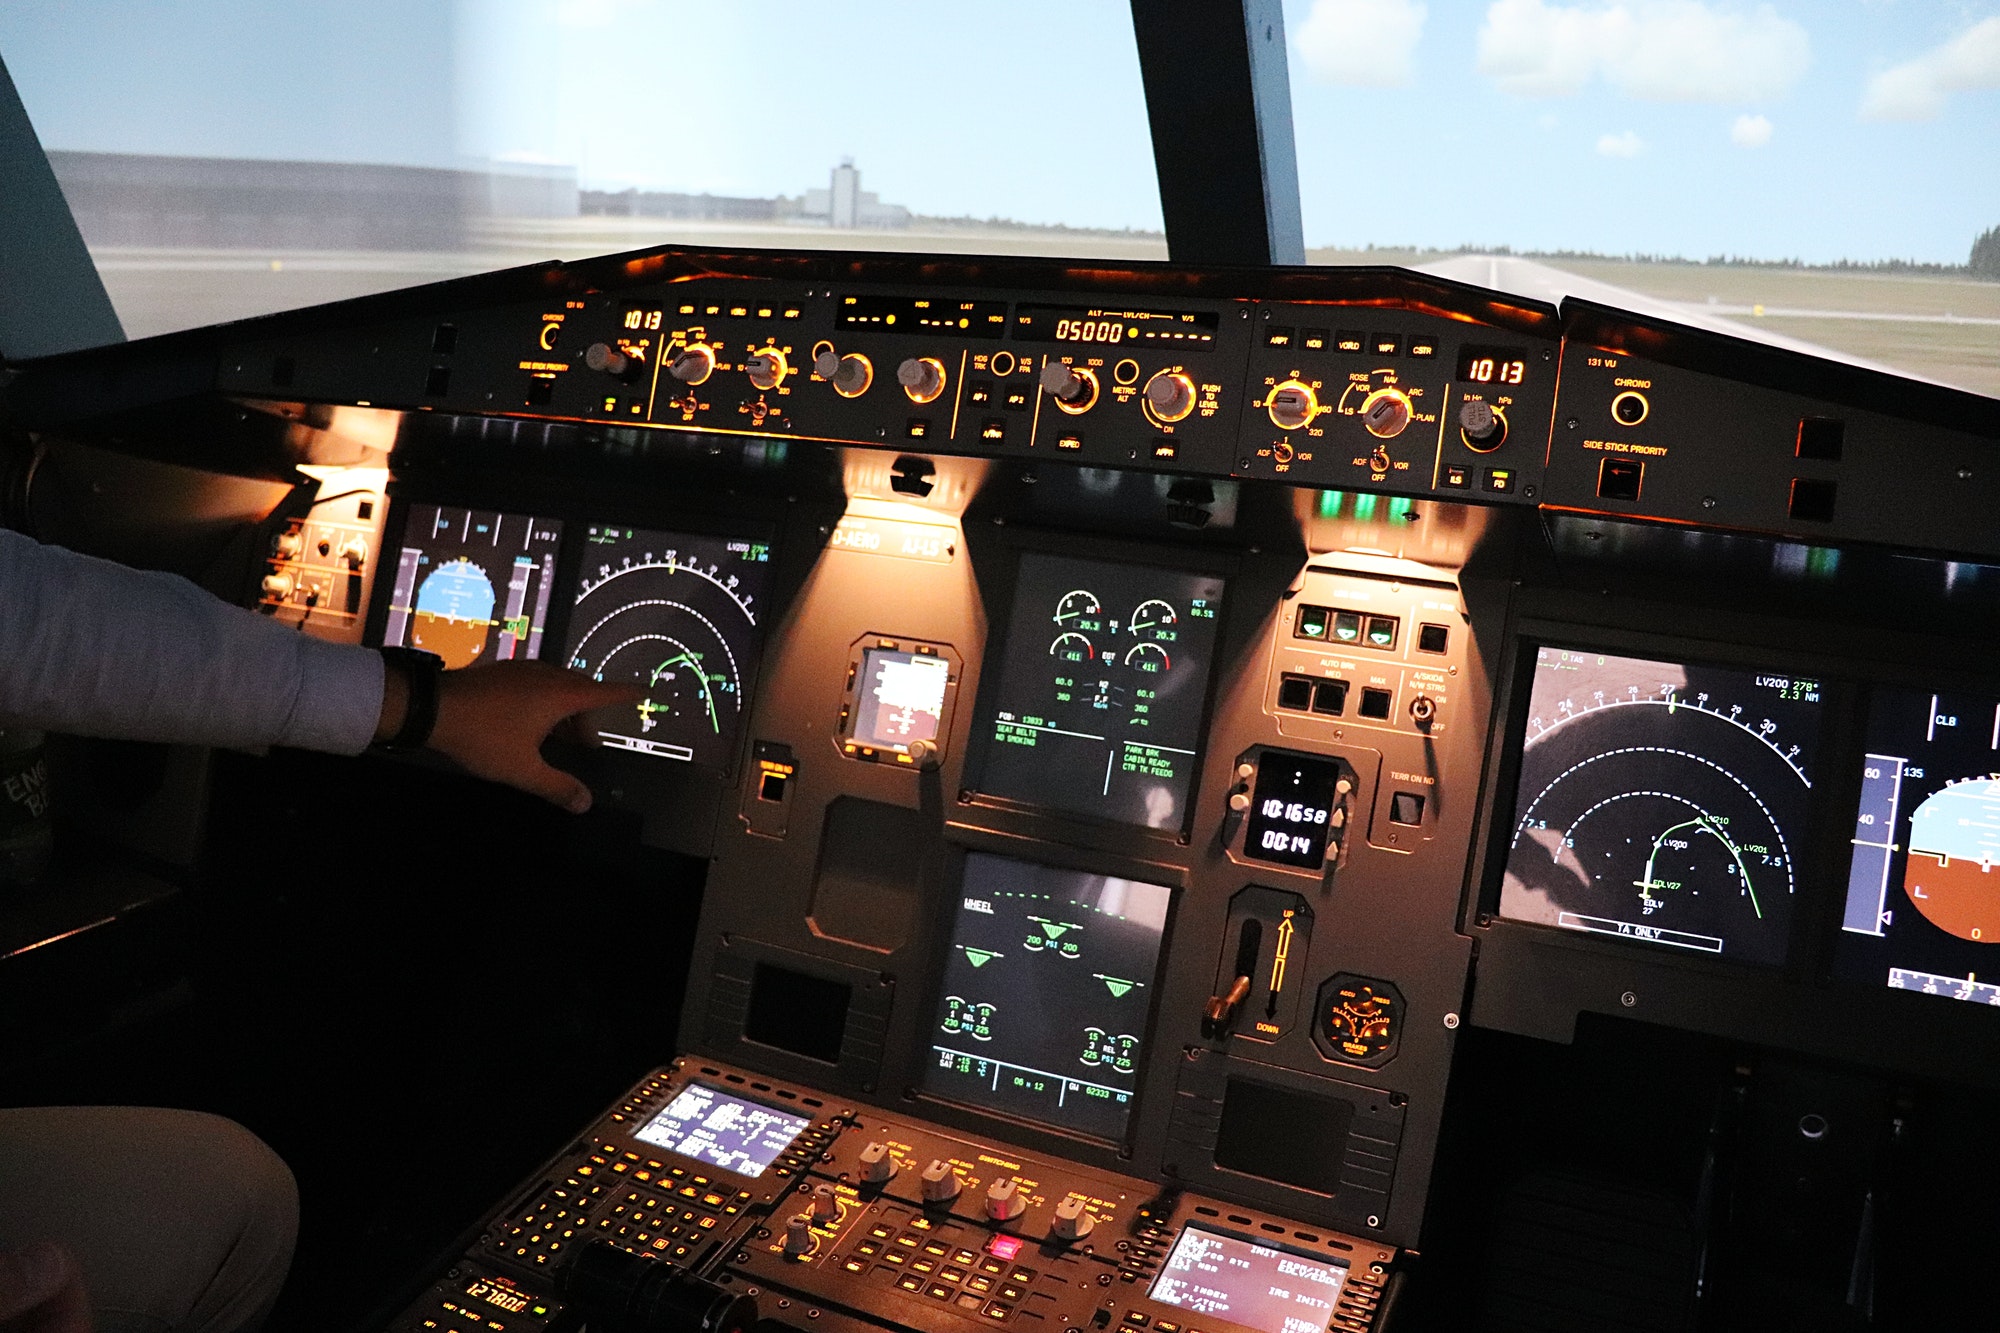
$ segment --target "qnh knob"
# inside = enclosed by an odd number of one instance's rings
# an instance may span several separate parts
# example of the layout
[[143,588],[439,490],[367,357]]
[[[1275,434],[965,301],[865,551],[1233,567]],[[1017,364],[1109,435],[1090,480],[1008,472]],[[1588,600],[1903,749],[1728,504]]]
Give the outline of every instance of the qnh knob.
[[1147,404],[1156,418],[1165,423],[1174,423],[1184,419],[1194,411],[1196,399],[1195,385],[1188,375],[1178,372],[1160,372],[1149,380],[1143,392]]
[[295,586],[295,581],[292,575],[285,573],[274,573],[263,577],[261,587],[264,596],[282,600],[291,594]]
[[885,1184],[895,1176],[898,1167],[886,1143],[877,1141],[867,1144],[860,1154],[859,1159],[863,1179],[866,1183],[878,1185]]
[[1410,399],[1402,390],[1394,388],[1382,388],[1374,391],[1362,402],[1361,417],[1365,428],[1374,436],[1384,439],[1393,438],[1401,434],[1411,421],[1413,413]]
[[669,367],[669,373],[677,380],[691,386],[703,384],[714,371],[716,360],[713,350],[704,344],[696,343],[686,347],[677,355]]
[[753,386],[761,391],[769,391],[777,389],[789,373],[789,365],[783,352],[773,347],[766,347],[752,355],[744,364],[744,369]]
[[584,354],[585,365],[591,370],[619,378],[628,378],[635,368],[630,357],[607,343],[598,342],[589,345]]
[[822,1223],[832,1221],[839,1216],[839,1206],[837,1194],[830,1186],[823,1184],[815,1188],[811,1198],[811,1215],[813,1220]]
[[1027,1202],[1014,1178],[1003,1178],[994,1181],[987,1189],[985,1201],[985,1210],[988,1217],[995,1221],[1006,1222],[1020,1216],[1027,1209]]
[[1054,399],[1060,409],[1071,414],[1078,414],[1088,410],[1096,402],[1099,386],[1095,373],[1089,369],[1075,367],[1052,361],[1044,367],[1039,378],[1040,387]]
[[814,1249],[815,1239],[811,1229],[811,1218],[805,1214],[798,1214],[787,1220],[784,1242],[784,1253],[790,1257],[800,1257],[810,1253]]
[[1469,400],[1462,404],[1459,413],[1459,423],[1464,443],[1477,452],[1489,452],[1499,447],[1505,440],[1507,429],[1506,419],[1485,401]]
[[856,353],[841,355],[829,348],[819,353],[814,362],[814,372],[830,383],[838,394],[847,398],[858,397],[870,387],[873,375],[872,364],[866,356]]
[[908,358],[901,362],[897,371],[897,380],[910,401],[917,404],[927,404],[937,399],[944,391],[946,380],[945,367],[936,358]]
[[1094,1219],[1085,1206],[1085,1201],[1077,1195],[1066,1196],[1056,1207],[1052,1226],[1052,1233],[1059,1239],[1070,1241],[1080,1240],[1089,1235],[1094,1226]]
[[304,548],[303,537],[298,531],[287,531],[274,537],[272,544],[272,552],[278,559],[295,560],[302,555]]
[[1283,430],[1293,430],[1308,423],[1318,411],[1316,395],[1311,387],[1294,380],[1282,383],[1274,388],[1267,400],[1267,412],[1274,425]]
[[928,1204],[948,1203],[959,1195],[962,1187],[960,1179],[950,1162],[940,1159],[933,1159],[924,1169],[921,1175],[921,1193],[923,1201]]

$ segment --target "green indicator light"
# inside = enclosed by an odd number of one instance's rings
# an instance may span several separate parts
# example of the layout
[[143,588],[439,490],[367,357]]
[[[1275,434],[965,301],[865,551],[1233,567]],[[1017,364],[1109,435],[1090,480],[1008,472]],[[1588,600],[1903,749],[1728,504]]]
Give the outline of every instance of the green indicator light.
[[1297,637],[1316,638],[1325,638],[1327,630],[1328,613],[1326,608],[1307,606],[1301,608],[1299,613],[1296,633]]
[[1338,518],[1344,494],[1336,490],[1322,490],[1319,494],[1318,513],[1321,518]]
[[1813,577],[1828,578],[1837,573],[1841,553],[1836,550],[1828,548],[1809,548],[1808,557],[1808,571]]
[[1359,614],[1348,613],[1341,613],[1335,618],[1334,637],[1343,642],[1354,642],[1360,639],[1362,624]]
[[1358,494],[1355,503],[1355,517],[1364,521],[1372,521],[1379,498],[1372,494]]

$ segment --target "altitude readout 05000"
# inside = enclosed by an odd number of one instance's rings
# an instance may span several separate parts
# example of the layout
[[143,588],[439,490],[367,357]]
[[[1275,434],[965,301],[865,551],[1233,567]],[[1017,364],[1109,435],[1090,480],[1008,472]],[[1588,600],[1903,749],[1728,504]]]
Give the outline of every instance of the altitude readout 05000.
[[[1258,845],[1265,851],[1303,856],[1311,854],[1317,847],[1319,834],[1326,826],[1331,813],[1326,809],[1302,802],[1288,802],[1275,796],[1261,801],[1259,812],[1265,824],[1277,826],[1263,828]],[[1295,828],[1306,828],[1314,832],[1302,834],[1290,831]]]

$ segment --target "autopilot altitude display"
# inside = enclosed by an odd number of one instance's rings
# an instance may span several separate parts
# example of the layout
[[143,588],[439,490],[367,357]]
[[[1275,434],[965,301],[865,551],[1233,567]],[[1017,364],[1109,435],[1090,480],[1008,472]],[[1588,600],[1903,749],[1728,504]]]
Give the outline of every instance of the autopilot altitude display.
[[1224,585],[1219,577],[1152,567],[1025,553],[1021,561],[996,689],[986,706],[986,750],[977,790],[995,796],[1094,818],[1160,829],[1183,827],[1194,773]]
[[1821,716],[1821,683],[1792,675],[1662,662],[1543,645],[1537,652],[1500,907],[1502,916],[1747,961],[1779,965],[1785,959],[1813,776],[1812,758]]
[[733,755],[761,639],[762,600],[768,581],[770,550],[766,543],[745,539],[590,525],[565,647],[570,667],[605,682],[636,683],[647,689],[644,699],[614,717],[593,713],[597,736],[608,746],[711,768],[725,768]]
[[408,509],[383,638],[385,645],[414,647],[441,657],[447,669],[460,669],[478,662],[539,658],[563,524],[559,520],[413,503]]
[[1858,980],[1980,1004],[2000,1005],[2000,852],[2000,699],[1961,693],[1885,689],[1876,692],[1869,709],[1837,970]]
[[986,853],[969,853],[932,1029],[932,1056],[921,1082],[924,1090],[937,1096],[1108,1140],[1123,1137],[1136,1087],[1171,893],[1165,886],[1041,866]]

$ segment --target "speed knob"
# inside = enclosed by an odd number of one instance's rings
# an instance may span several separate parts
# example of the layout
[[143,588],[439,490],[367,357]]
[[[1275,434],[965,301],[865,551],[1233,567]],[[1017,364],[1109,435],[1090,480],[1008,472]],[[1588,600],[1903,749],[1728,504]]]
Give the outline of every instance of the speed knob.
[[958,1175],[950,1162],[942,1159],[933,1159],[924,1169],[921,1175],[921,1193],[923,1201],[928,1204],[948,1203],[960,1194],[962,1186]]
[[589,345],[584,354],[584,362],[588,369],[622,379],[631,377],[637,368],[629,356],[607,343],[597,342]]
[[937,399],[944,392],[946,373],[943,364],[935,358],[912,358],[901,362],[897,371],[897,380],[910,401],[917,404],[927,404]]
[[1144,397],[1154,416],[1164,423],[1178,422],[1189,416],[1194,409],[1196,398],[1194,382],[1185,373],[1164,371],[1152,376],[1144,390]]
[[1059,1239],[1067,1241],[1080,1240],[1087,1236],[1094,1227],[1094,1217],[1086,1210],[1084,1198],[1074,1195],[1068,1195],[1055,1208],[1052,1229],[1053,1234]]
[[1042,390],[1052,396],[1061,410],[1072,415],[1081,413],[1093,406],[1098,396],[1099,386],[1095,373],[1090,370],[1052,361],[1044,367],[1039,380]]
[[1384,439],[1393,438],[1401,434],[1411,421],[1413,412],[1409,397],[1401,389],[1386,387],[1371,392],[1362,404],[1361,417],[1365,428],[1374,436]]
[[761,391],[776,390],[789,373],[789,364],[783,352],[775,347],[767,347],[754,353],[744,364],[744,369],[753,386]]
[[988,1217],[996,1221],[1005,1222],[1017,1217],[1026,1211],[1027,1202],[1014,1178],[1000,1178],[991,1184],[986,1192],[985,1209]]
[[696,343],[685,347],[675,358],[669,368],[670,373],[676,380],[689,385],[699,385],[706,381],[714,371],[716,359],[713,350],[704,344]]
[[1294,380],[1282,383],[1274,388],[1267,400],[1267,412],[1274,425],[1283,430],[1293,430],[1308,423],[1318,411],[1316,395],[1311,387]]
[[841,397],[853,398],[865,393],[872,383],[873,372],[872,364],[865,355],[854,353],[842,355],[827,347],[818,354],[814,362],[814,371],[821,378],[829,382]]
[[1506,419],[1486,402],[1474,399],[1463,403],[1459,412],[1459,423],[1464,443],[1476,452],[1490,452],[1498,448],[1505,440],[1507,429]]

